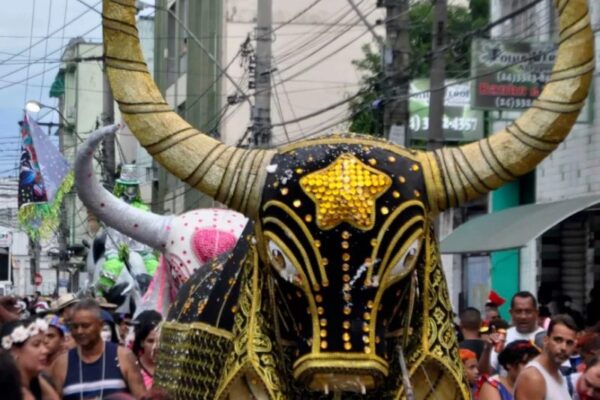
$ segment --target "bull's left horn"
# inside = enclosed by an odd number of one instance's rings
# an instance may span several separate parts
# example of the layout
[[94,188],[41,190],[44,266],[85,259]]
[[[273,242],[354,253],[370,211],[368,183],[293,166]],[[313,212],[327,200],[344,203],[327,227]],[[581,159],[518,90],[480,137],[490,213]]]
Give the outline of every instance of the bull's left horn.
[[271,150],[249,150],[228,146],[196,130],[171,109],[162,96],[148,71],[141,49],[135,18],[136,12],[136,0],[103,0],[103,22],[105,63],[113,94],[126,123],[140,142],[154,158],[170,172],[191,186],[249,217],[255,217],[258,212],[259,201],[266,178],[267,168],[275,152]]
[[448,147],[432,152],[424,153],[423,162],[431,172],[430,178],[437,184],[428,186],[428,198],[431,208],[439,211],[463,203],[497,188],[506,182],[528,173],[560,144],[569,133],[585,103],[592,80],[595,65],[594,52],[594,39],[586,0],[555,0],[560,26],[559,48],[553,72],[543,91],[532,107],[505,129],[477,142],[453,148]]

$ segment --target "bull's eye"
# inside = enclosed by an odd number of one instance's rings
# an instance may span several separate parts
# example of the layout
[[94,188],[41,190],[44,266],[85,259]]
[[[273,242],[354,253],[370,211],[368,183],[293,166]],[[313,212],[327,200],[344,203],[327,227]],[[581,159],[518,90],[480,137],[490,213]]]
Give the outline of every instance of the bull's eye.
[[301,284],[301,279],[296,269],[293,264],[281,249],[273,241],[269,241],[268,250],[269,256],[269,260],[273,268],[275,268],[281,277],[288,282],[293,283],[299,285]]
[[403,276],[412,270],[417,260],[421,247],[422,241],[420,238],[415,238],[393,267],[389,277],[391,279],[397,278]]

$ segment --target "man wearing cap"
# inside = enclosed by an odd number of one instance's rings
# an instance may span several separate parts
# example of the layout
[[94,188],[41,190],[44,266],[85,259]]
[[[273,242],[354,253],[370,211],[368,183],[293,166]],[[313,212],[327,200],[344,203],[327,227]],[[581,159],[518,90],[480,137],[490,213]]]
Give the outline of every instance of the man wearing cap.
[[492,322],[500,318],[499,312],[499,308],[505,303],[505,300],[494,291],[490,290],[487,301],[485,304],[485,310],[484,308],[485,316],[484,325],[488,326],[490,322]]
[[63,320],[67,325],[72,315],[72,308],[79,300],[75,294],[71,293],[67,293],[60,296],[53,304],[52,308]]

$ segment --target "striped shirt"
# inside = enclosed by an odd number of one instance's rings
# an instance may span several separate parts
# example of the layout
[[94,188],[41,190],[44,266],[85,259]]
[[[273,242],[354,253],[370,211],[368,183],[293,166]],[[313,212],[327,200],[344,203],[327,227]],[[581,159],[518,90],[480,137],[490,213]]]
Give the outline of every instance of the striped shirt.
[[[129,392],[121,371],[118,357],[117,344],[106,342],[105,347],[104,354],[92,363],[86,363],[81,360],[78,353],[77,348],[70,350],[68,354],[67,374],[63,388],[63,400],[76,400],[101,398],[114,393]],[[104,363],[104,371],[101,370]]]

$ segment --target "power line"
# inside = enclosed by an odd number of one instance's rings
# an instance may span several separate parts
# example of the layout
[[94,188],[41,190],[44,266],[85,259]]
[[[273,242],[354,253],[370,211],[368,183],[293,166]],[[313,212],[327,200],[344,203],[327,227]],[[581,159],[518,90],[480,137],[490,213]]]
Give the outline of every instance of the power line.
[[[49,9],[48,10],[48,19],[46,32],[46,36],[48,36],[50,31],[50,25],[52,18],[52,4],[53,4],[52,0],[48,0]],[[45,42],[44,54],[44,58],[46,58],[48,53],[48,45],[49,41],[47,39]],[[42,81],[41,86],[44,86],[46,68],[46,64],[44,64],[44,67],[42,77]],[[44,88],[40,87],[40,91],[39,98],[42,99],[43,93],[43,89]]]
[[[49,36],[54,36],[57,33],[78,20],[84,15],[90,11],[88,10],[85,11],[69,21],[69,22],[59,29],[54,31],[48,36],[46,36],[40,40],[30,45],[28,48],[24,49],[10,57],[4,60],[0,60],[0,65],[2,65],[18,56],[23,54],[32,48],[43,42],[43,41],[48,39]],[[101,0],[95,4],[96,6],[102,2]]]
[[[32,14],[31,21],[30,32],[30,36],[33,36],[34,24],[35,20],[36,0],[33,0]],[[29,62],[31,59],[31,55],[32,45],[33,39],[30,39],[28,58]],[[25,97],[23,103],[25,104],[27,100],[28,96],[28,85],[26,85],[25,90]],[[30,65],[29,63],[27,66],[27,83],[29,79]]]

